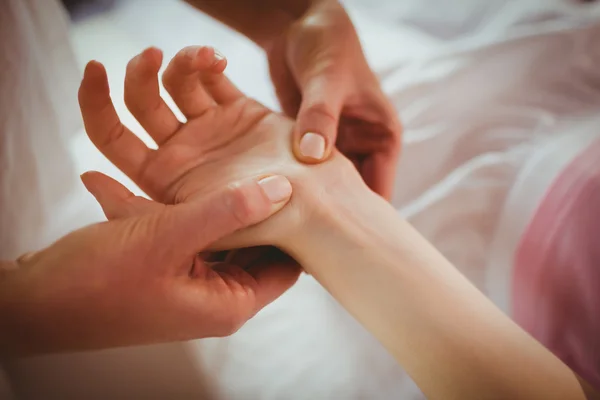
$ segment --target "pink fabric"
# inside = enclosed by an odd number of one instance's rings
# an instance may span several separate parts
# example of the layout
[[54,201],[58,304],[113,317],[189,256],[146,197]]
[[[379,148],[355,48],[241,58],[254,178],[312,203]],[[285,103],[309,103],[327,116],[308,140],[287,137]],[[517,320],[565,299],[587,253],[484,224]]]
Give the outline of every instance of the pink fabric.
[[572,162],[560,175],[547,193],[522,238],[516,253],[513,281],[513,316],[519,324],[595,387],[600,389],[600,140],[598,140]]

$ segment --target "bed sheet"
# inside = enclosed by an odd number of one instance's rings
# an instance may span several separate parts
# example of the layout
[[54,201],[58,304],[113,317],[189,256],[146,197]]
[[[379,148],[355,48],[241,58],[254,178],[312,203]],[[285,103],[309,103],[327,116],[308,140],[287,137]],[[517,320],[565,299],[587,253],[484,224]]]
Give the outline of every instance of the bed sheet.
[[[547,142],[569,134],[569,122],[587,118],[600,108],[600,74],[593,71],[598,55],[592,39],[600,29],[596,23],[600,7],[565,1],[466,0],[452,5],[442,0],[371,1],[347,0],[348,9],[357,26],[369,60],[397,108],[405,125],[404,154],[400,163],[394,205],[484,292],[510,290],[487,278],[491,247],[504,214],[505,204],[528,159]],[[11,366],[24,398],[100,398],[305,399],[422,399],[420,391],[383,348],[363,329],[309,276],[303,276],[296,286],[230,338],[37,359]],[[113,12],[78,24],[72,34],[81,66],[92,57],[106,63],[117,109],[126,123],[139,128],[123,105],[121,84],[127,59],[152,44],[164,50],[166,60],[184,45],[212,44],[229,57],[228,75],[241,89],[271,107],[278,108],[261,51],[235,33],[175,1],[124,0]],[[79,171],[95,169],[109,173],[138,191],[95,150],[82,133],[73,139],[71,150]],[[62,216],[72,227],[103,218],[90,197],[82,189]],[[510,246],[501,243],[495,252],[510,253]]]

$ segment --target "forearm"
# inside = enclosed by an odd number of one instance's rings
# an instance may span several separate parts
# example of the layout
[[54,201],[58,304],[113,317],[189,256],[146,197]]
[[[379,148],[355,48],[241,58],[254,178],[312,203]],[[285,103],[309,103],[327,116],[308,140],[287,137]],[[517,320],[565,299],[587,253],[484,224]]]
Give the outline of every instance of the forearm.
[[263,48],[267,48],[273,39],[283,31],[291,23],[302,16],[312,4],[324,0],[258,0],[254,1],[242,0],[185,0],[191,5],[225,24],[246,36]]
[[19,263],[15,261],[0,261],[0,323],[2,327],[0,330],[0,358],[10,355],[14,355],[20,353],[19,348],[21,348],[18,330],[14,323],[15,317],[20,311],[24,299],[18,294],[20,285],[18,276],[20,275]]
[[351,313],[382,343],[403,366],[429,398],[458,399],[504,398],[519,399],[583,399],[583,393],[573,373],[560,361],[506,317],[472,285],[384,201],[369,193],[336,198],[334,203],[322,198],[320,216],[307,223],[304,233],[290,251],[297,260]]
[[80,339],[87,340],[78,334],[80,327],[75,323],[71,325],[66,320],[70,311],[78,307],[77,299],[73,298],[73,304],[64,303],[59,296],[49,296],[56,282],[50,282],[38,274],[39,268],[46,268],[42,251],[23,256],[18,261],[5,263],[4,273],[0,278],[0,319],[2,327],[0,331],[0,358],[7,357],[25,357],[74,349],[78,347]]

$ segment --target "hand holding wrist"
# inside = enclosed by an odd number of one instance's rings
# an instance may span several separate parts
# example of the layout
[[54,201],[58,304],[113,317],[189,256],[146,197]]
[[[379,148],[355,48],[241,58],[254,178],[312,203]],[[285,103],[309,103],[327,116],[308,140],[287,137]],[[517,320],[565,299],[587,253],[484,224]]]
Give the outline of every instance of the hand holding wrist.
[[290,186],[276,180],[287,182],[284,177],[271,177],[267,189],[255,179],[239,181],[189,204],[167,206],[134,196],[118,183],[99,173],[83,175],[86,186],[101,200],[105,210],[114,220],[92,225],[69,234],[44,250],[26,256],[19,260],[18,267],[7,270],[0,277],[0,319],[4,328],[0,332],[0,353],[5,356],[23,356],[48,352],[85,350],[230,335],[259,310],[289,288],[297,279],[299,272],[295,265],[283,265],[277,261],[260,266],[223,262],[211,265],[198,255],[216,240],[244,227],[258,223],[276,212],[288,202]]

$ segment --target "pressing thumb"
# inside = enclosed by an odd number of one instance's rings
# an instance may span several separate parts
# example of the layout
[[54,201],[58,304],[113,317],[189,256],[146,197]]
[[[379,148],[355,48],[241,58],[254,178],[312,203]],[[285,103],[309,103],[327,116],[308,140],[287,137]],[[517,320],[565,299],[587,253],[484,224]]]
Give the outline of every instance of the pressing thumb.
[[256,224],[268,218],[283,208],[290,199],[292,192],[292,186],[286,177],[277,175],[256,179],[249,179],[230,185],[202,200],[173,206],[168,218],[164,218],[161,231],[162,240],[169,242],[182,251],[189,252],[200,252],[216,241],[239,230]]
[[317,163],[327,159],[336,141],[340,116],[346,93],[342,84],[333,76],[321,75],[307,82],[302,91],[302,102],[297,117],[297,121],[293,137],[294,143],[294,153],[299,161],[307,163]]

